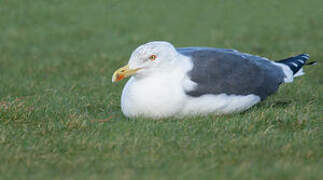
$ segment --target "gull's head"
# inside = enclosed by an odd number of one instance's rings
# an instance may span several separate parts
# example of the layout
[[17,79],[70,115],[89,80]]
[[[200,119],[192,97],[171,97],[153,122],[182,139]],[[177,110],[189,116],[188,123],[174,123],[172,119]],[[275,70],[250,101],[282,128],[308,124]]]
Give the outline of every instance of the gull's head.
[[167,42],[159,41],[151,42],[142,45],[135,49],[132,54],[127,65],[118,69],[114,73],[112,78],[112,82],[116,82],[132,75],[137,75],[142,77],[147,76],[151,73],[158,72],[156,71],[166,70],[172,66],[172,64],[176,58],[177,52],[173,45]]

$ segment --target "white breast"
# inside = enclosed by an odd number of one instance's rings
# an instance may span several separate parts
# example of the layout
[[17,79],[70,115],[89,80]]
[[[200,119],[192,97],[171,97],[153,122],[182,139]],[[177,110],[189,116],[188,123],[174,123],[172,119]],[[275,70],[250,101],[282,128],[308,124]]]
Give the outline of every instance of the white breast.
[[164,74],[157,78],[153,76],[142,79],[137,80],[134,76],[128,81],[123,91],[121,99],[121,104],[122,110],[125,115],[129,117],[142,116],[146,117],[159,118],[165,117],[172,116],[176,114],[180,111],[183,106],[185,95],[181,86],[182,84],[180,78],[176,78],[170,74]]

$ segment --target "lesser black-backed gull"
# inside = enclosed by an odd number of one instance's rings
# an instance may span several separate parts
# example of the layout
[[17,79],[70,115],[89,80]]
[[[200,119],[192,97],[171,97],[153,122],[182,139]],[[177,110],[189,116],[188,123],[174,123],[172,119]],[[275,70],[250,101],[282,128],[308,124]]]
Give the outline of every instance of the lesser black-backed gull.
[[172,116],[205,115],[210,113],[219,114],[224,114],[244,111],[277,91],[278,87],[283,83],[292,82],[294,77],[303,74],[302,67],[309,58],[309,55],[303,54],[278,61],[271,61],[263,57],[242,53],[236,50],[216,48],[198,47],[176,48],[171,44],[167,42],[155,41],[140,46],[133,52],[127,65],[119,69],[113,74],[112,81],[118,81],[127,77],[132,76],[123,89],[121,100],[121,108],[125,116],[130,117],[135,117],[139,116],[153,118],[163,118]]

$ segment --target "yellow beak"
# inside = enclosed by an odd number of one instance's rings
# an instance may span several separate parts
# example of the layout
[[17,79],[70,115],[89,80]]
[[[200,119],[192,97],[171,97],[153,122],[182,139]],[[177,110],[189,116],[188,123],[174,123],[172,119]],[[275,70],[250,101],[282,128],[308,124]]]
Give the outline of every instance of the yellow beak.
[[142,68],[133,69],[129,69],[129,65],[125,65],[127,66],[122,67],[115,71],[112,77],[112,82],[116,82],[121,80],[134,74],[139,70]]

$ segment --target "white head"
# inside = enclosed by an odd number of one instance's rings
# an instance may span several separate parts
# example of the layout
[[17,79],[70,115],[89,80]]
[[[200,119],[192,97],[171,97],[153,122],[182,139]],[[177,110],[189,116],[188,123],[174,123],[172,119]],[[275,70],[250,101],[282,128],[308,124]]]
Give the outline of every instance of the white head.
[[142,45],[135,49],[133,52],[127,65],[123,67],[118,69],[113,75],[112,80],[113,82],[118,81],[126,77],[133,75],[142,77],[148,75],[157,71],[171,67],[177,56],[177,52],[173,45],[167,42],[161,41],[153,41],[155,42],[150,42]]

